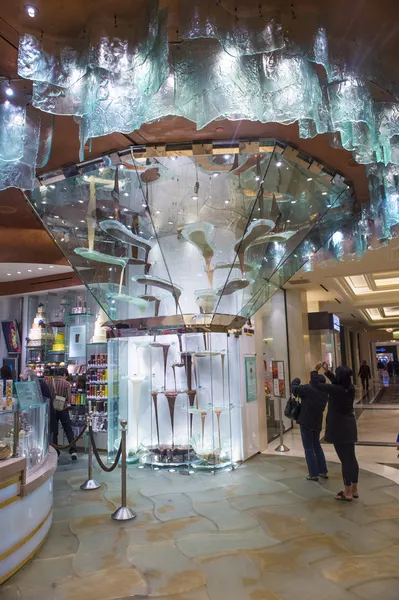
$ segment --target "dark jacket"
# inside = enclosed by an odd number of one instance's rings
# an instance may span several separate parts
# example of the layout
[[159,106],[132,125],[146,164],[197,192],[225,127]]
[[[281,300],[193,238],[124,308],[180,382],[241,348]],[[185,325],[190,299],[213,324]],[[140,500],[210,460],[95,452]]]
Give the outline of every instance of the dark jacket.
[[294,379],[291,385],[292,394],[301,399],[301,408],[297,423],[310,430],[320,432],[322,428],[323,413],[325,409],[328,400],[328,396],[316,387],[320,381],[326,381],[324,377],[319,375],[316,371],[311,373],[311,380],[310,384],[301,385],[300,379]]
[[359,372],[358,374],[361,379],[367,379],[371,378],[371,373],[370,368],[368,365],[362,364],[360,367]]
[[44,400],[48,402],[48,408],[49,414],[48,412],[49,432],[49,443],[52,443],[55,434],[58,428],[58,423],[54,407],[52,395],[49,387],[47,383],[42,379],[38,379],[41,390]]
[[326,420],[325,441],[331,443],[353,443],[357,441],[357,426],[353,408],[355,396],[355,389],[350,380],[352,372],[348,367],[338,367],[335,374],[329,371],[325,374],[330,380],[332,384],[326,384],[318,383],[317,386],[319,390],[328,394],[328,411]]

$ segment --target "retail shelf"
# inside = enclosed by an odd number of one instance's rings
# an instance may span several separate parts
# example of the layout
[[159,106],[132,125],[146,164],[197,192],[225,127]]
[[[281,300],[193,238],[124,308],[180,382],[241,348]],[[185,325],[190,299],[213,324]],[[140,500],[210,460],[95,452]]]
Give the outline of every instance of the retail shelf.
[[83,313],[72,313],[68,314],[68,317],[92,317],[90,318],[95,317],[97,316],[95,314]]
[[92,346],[107,345],[107,341],[105,342],[91,342],[87,343],[87,346]]
[[96,381],[86,381],[87,385],[95,384],[98,385],[105,384],[103,385],[108,384],[108,381],[98,380]]

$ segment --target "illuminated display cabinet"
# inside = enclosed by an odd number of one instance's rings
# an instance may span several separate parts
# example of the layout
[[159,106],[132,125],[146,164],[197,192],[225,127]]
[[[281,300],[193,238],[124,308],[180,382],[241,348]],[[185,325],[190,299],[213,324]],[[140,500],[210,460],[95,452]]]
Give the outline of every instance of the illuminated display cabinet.
[[189,151],[151,158],[145,149],[131,149],[111,163],[109,156],[82,168],[80,173],[34,190],[29,201],[105,313],[111,338],[108,342],[108,390],[114,390],[108,404],[108,452],[112,459],[119,444],[119,418],[128,419],[129,462],[142,466],[185,466],[191,469],[218,469],[232,465],[246,456],[246,439],[253,434],[247,430],[245,387],[244,353],[255,355],[255,346],[241,336],[242,327],[255,313],[352,215],[354,210],[350,187],[323,171],[311,177],[303,163],[287,160],[277,142],[263,141],[253,150],[250,144],[202,155]]

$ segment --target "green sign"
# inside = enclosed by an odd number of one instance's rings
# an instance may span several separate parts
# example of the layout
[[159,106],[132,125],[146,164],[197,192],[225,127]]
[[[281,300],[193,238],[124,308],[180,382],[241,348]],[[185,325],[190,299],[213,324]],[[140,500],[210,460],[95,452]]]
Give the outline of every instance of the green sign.
[[20,410],[26,409],[34,405],[39,405],[37,404],[43,403],[43,400],[39,384],[37,381],[27,381],[25,382],[17,382],[14,384],[17,397],[19,402],[19,406]]
[[246,403],[257,401],[257,387],[256,364],[256,356],[244,356],[245,366],[246,394]]

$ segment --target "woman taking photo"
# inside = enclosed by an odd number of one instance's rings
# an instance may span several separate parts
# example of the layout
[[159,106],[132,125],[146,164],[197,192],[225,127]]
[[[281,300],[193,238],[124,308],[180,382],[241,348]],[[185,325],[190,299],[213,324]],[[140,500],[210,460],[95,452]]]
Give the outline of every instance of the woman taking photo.
[[[358,482],[359,468],[355,452],[355,444],[357,440],[357,425],[353,409],[355,390],[351,380],[352,372],[350,368],[341,366],[336,369],[335,375],[329,370],[327,365],[323,365],[326,377],[330,380],[331,384],[317,382],[318,389],[328,395],[328,410],[326,422],[325,441],[333,444],[342,466],[342,472],[344,484],[344,491],[339,492],[334,498],[340,501],[350,501],[359,497]],[[315,368],[316,373],[323,366],[320,362]]]

